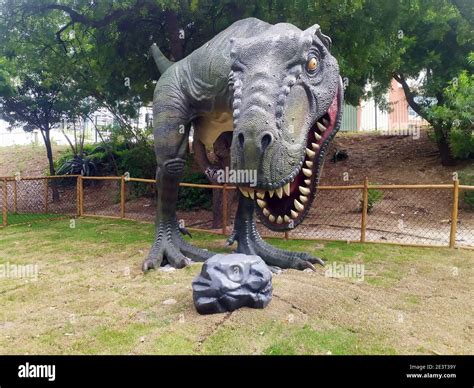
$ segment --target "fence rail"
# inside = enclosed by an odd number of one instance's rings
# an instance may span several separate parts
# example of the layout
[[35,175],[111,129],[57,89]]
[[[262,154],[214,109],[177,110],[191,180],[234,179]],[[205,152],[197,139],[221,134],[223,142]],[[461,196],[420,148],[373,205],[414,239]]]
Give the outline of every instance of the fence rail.
[[[269,231],[258,222],[257,227],[263,236],[289,239],[322,240],[340,240],[350,242],[366,242],[421,246],[474,247],[474,186],[462,185],[456,180],[452,184],[412,185],[371,185],[366,178],[360,185],[319,186],[313,207],[303,223],[295,229],[285,233]],[[122,176],[93,177],[67,175],[48,177],[0,177],[1,226],[34,222],[35,220],[91,216],[152,222],[155,217],[155,180]],[[232,227],[237,201],[236,186],[187,183],[180,183],[181,188],[194,196],[200,193],[200,199],[208,202],[197,208],[178,208],[178,217],[191,230],[226,235]],[[209,200],[211,196],[220,199],[212,205]]]

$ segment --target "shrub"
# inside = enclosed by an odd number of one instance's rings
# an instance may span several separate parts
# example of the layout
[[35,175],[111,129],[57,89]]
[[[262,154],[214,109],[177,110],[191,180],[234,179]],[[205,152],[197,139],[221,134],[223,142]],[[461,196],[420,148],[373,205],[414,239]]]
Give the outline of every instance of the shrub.
[[[448,140],[451,151],[455,158],[463,159],[474,158],[474,128],[473,124],[474,110],[474,100],[472,97],[474,93],[474,75],[466,71],[462,71],[443,92],[445,102],[441,105],[435,105],[429,108],[428,113],[435,126],[444,133]],[[474,62],[474,53],[471,56]]]
[[[154,179],[156,174],[156,160],[153,148],[153,146],[141,145],[130,149],[125,149],[117,152],[116,157],[119,175],[120,174],[130,173],[130,177]],[[144,196],[153,196],[155,193],[154,185],[137,182],[130,182],[126,184],[129,189],[129,195],[133,198]]]
[[[373,189],[368,189],[367,211],[370,212],[372,211],[376,203],[380,202],[383,198],[383,193],[381,190]],[[360,211],[362,211],[363,207],[363,201],[361,198],[360,203]]]
[[[474,165],[472,168],[463,170],[459,172],[458,176],[459,180],[462,185],[470,185],[474,186]],[[470,209],[474,211],[474,191],[461,190],[460,200]]]
[[[189,187],[180,187],[178,196],[177,209],[187,211],[191,210],[204,209],[209,210],[212,206],[212,189],[205,189]],[[209,181],[204,173],[193,171],[192,170],[194,163],[193,155],[189,155],[183,177],[182,182],[200,184],[209,184]]]

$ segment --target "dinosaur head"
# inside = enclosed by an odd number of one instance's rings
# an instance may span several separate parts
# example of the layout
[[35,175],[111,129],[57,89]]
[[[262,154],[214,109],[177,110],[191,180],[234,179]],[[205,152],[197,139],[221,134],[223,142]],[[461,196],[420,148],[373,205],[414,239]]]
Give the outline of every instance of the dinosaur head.
[[233,94],[233,109],[234,129],[231,150],[231,168],[235,171],[252,171],[257,175],[254,187],[242,182],[238,185],[244,195],[257,201],[257,214],[266,226],[274,230],[287,230],[297,225],[304,219],[314,200],[326,149],[339,128],[342,114],[343,88],[336,59],[329,53],[331,40],[322,34],[318,25],[302,31],[290,24],[276,24],[265,33],[254,38],[232,40],[231,56],[233,61],[230,78]]

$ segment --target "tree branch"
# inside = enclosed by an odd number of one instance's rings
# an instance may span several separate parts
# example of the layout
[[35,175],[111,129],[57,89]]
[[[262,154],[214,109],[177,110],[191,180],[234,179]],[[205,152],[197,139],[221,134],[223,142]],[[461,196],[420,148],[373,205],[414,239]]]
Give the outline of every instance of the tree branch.
[[415,95],[407,83],[405,78],[403,74],[394,72],[393,75],[392,73],[394,79],[402,86],[405,96],[409,105],[417,114],[423,118],[428,121],[427,116],[424,110],[419,104],[415,102],[414,97],[415,99]]
[[105,16],[101,19],[97,20],[92,19],[82,14],[70,7],[65,5],[59,4],[50,4],[35,6],[30,8],[35,12],[39,12],[40,13],[52,10],[59,10],[64,12],[68,14],[70,18],[72,23],[79,23],[84,25],[93,27],[98,28],[105,26],[116,20],[117,20],[126,15],[130,12],[136,7],[141,7],[142,3],[139,1],[130,9],[117,9],[113,11],[109,14]]

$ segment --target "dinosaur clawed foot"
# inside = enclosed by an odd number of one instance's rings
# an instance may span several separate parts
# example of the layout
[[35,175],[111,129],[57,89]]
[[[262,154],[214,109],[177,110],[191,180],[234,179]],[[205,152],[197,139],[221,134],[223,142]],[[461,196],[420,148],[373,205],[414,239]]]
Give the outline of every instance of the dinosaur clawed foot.
[[176,220],[164,221],[158,223],[156,230],[155,240],[148,256],[143,263],[142,270],[146,272],[151,269],[155,269],[166,264],[176,268],[182,268],[194,261],[205,261],[215,253],[209,251],[197,248],[189,244],[182,238],[181,234],[190,234],[187,230],[179,226]]
[[316,271],[314,264],[319,264],[324,266],[324,262],[321,258],[314,257],[304,252],[292,252],[276,248],[265,242],[260,236],[256,230],[248,231],[248,236],[240,236],[238,232],[234,231],[234,232],[227,242],[230,246],[235,240],[238,241],[237,253],[241,253],[260,256],[266,263],[268,265],[272,267],[277,267],[285,269],[290,268],[300,270],[309,269]]

